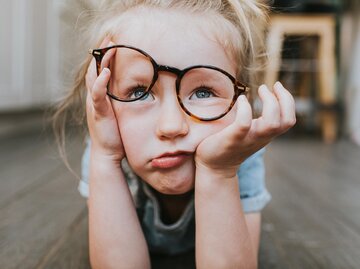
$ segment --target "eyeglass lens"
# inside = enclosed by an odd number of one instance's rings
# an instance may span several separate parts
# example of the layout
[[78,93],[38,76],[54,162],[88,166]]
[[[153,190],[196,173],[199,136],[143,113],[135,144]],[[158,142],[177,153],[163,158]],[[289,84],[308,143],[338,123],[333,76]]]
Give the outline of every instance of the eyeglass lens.
[[[224,74],[216,70],[201,67],[188,70],[181,79],[178,95],[185,108],[192,114],[200,118],[214,118],[226,112],[231,105],[234,94],[234,86],[232,81]],[[150,59],[141,53],[135,50],[127,48],[114,48],[110,50],[116,50],[113,57],[111,58],[109,67],[112,73],[108,88],[109,93],[123,101],[130,101],[135,100],[133,105],[138,105],[142,102],[154,100],[149,97],[149,91],[151,90],[154,78],[154,68]],[[114,53],[109,51],[106,53]]]

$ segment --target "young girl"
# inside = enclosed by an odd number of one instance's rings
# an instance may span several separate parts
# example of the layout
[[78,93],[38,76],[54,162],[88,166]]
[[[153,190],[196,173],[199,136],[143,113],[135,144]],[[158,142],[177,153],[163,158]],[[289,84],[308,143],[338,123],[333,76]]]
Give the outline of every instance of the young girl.
[[266,15],[266,7],[253,0],[141,0],[135,1],[119,0],[115,1],[103,1],[89,31],[93,37],[88,46],[96,47],[82,66],[73,91],[59,109],[58,116],[73,104],[78,94],[86,93],[86,114],[90,139],[83,157],[83,177],[78,189],[88,200],[90,257],[93,268],[150,268],[149,252],[176,254],[195,248],[196,268],[256,268],[260,233],[260,210],[271,200],[264,184],[263,147],[295,124],[294,99],[278,81],[271,90],[264,85],[259,86],[258,93],[263,105],[261,116],[253,119],[251,107],[247,99],[249,88],[247,84],[255,78],[256,64],[263,51],[262,32]]

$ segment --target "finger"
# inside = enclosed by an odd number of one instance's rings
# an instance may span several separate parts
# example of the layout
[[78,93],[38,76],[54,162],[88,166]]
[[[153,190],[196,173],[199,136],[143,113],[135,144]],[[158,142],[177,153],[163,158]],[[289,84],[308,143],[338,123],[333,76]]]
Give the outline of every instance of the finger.
[[[107,51],[103,58],[101,62],[101,70],[106,67],[110,68],[110,62],[112,58],[113,60],[113,56],[114,57],[116,53],[116,49],[111,49]],[[110,41],[107,45],[107,46],[111,46],[115,45],[114,43]]]
[[252,111],[251,106],[248,100],[245,95],[240,95],[237,101],[237,111],[235,123],[236,123],[237,128],[240,132],[244,132],[246,133],[249,129],[251,125],[252,119]]
[[239,140],[246,136],[251,126],[252,120],[252,110],[250,104],[247,99],[245,95],[242,95],[238,97],[237,102],[237,108],[236,117],[234,123],[228,126],[228,131],[229,135],[234,136],[235,140]]
[[296,123],[295,102],[293,96],[284,87],[280,82],[276,82],[274,86],[274,92],[277,97],[279,101],[280,106],[281,128],[285,130],[289,129],[290,128]]
[[256,119],[256,132],[261,136],[266,136],[271,135],[277,132],[280,127],[280,108],[279,103],[276,97],[265,85],[261,85],[258,90],[259,96],[263,104],[262,114],[260,118]]
[[108,68],[104,68],[97,79],[95,81],[93,86],[91,90],[91,96],[93,103],[94,108],[97,114],[101,116],[106,116],[109,110],[110,106],[109,102],[108,102],[106,93],[107,89],[107,85],[110,77],[110,71]]
[[267,123],[271,124],[278,125],[280,121],[280,109],[278,101],[275,95],[270,91],[266,85],[261,85],[259,88],[259,96],[263,104],[262,117]]

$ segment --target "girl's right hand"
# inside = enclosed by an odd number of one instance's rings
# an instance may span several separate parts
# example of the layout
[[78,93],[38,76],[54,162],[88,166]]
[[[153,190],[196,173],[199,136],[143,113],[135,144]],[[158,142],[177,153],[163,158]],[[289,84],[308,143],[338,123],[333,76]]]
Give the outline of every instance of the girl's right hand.
[[[86,107],[87,122],[90,136],[91,138],[91,153],[117,163],[118,163],[123,159],[125,155],[116,116],[113,109],[109,96],[107,96],[107,86],[111,73],[108,68],[110,60],[114,55],[108,53],[103,58],[101,67],[101,71],[98,77],[97,76],[95,59],[92,60],[88,68],[86,76],[86,86],[87,90]],[[106,37],[100,46],[102,47],[114,45]]]

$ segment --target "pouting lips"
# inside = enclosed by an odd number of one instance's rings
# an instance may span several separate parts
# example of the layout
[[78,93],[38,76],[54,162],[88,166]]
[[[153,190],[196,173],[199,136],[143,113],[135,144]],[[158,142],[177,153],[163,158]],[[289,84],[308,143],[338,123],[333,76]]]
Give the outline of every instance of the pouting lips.
[[192,154],[191,152],[187,152],[181,151],[183,152],[177,152],[171,153],[167,153],[160,155],[160,156],[153,159],[152,158],[151,164],[154,168],[158,168],[167,169],[176,167],[180,165],[186,161]]

